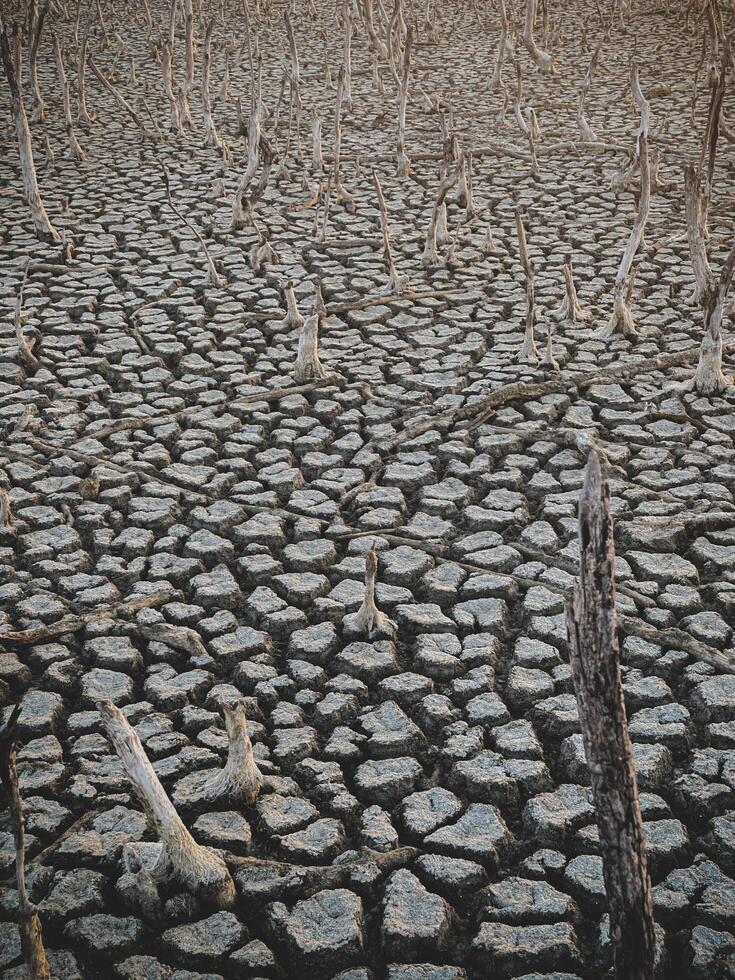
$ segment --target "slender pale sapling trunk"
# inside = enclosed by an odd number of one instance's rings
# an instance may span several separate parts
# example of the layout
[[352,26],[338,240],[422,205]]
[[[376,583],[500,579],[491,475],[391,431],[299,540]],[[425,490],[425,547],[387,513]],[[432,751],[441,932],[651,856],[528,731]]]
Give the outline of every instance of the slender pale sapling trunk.
[[517,356],[518,361],[536,363],[540,360],[534,337],[535,311],[534,270],[528,251],[525,229],[520,210],[516,207],[515,214],[516,225],[518,240],[520,261],[526,277],[526,293],[527,303],[525,332],[522,346]]
[[45,117],[44,104],[40,89],[37,70],[37,61],[43,26],[48,6],[46,2],[40,8],[37,0],[31,0],[28,19],[29,49],[28,59],[30,80],[34,103],[34,110],[33,117],[34,121],[42,122]]
[[210,80],[212,37],[216,22],[216,18],[210,18],[206,27],[203,47],[202,60],[201,101],[205,132],[205,144],[221,149],[222,141],[218,134],[212,114],[210,94]]
[[393,259],[387,210],[377,170],[373,170],[373,182],[377,196],[381,222],[381,228],[383,239],[383,256],[388,269],[389,279],[386,290],[390,294],[402,294],[408,287],[408,278],[398,273]]
[[628,303],[628,297],[633,261],[642,239],[648,216],[651,195],[648,135],[650,111],[649,106],[640,89],[637,66],[632,62],[630,73],[631,92],[641,115],[636,147],[640,170],[640,194],[637,213],[627,246],[621,261],[616,278],[613,294],[613,311],[608,323],[597,332],[597,337],[608,338],[619,332],[626,336],[635,336],[637,332]]
[[89,38],[90,20],[88,17],[82,36],[77,58],[77,92],[78,112],[77,119],[81,126],[89,126],[93,123],[97,114],[89,111],[86,102],[86,81],[87,51]]
[[61,90],[65,129],[69,143],[69,151],[72,158],[78,161],[84,160],[86,155],[79,145],[75,133],[72,118],[69,86],[63,62],[63,58],[60,43],[57,35],[52,33],[52,43]]
[[439,185],[433,207],[427,232],[422,260],[424,267],[438,266],[440,260],[437,249],[437,225],[448,193],[456,184],[458,180],[458,166],[441,179]]
[[565,283],[565,296],[559,308],[555,314],[556,319],[560,321],[576,322],[589,319],[591,314],[588,310],[583,310],[578,300],[573,275],[571,256],[567,255],[564,258],[563,271]]
[[585,105],[594,72],[596,68],[600,50],[599,45],[594,53],[585,76],[579,98],[577,113],[577,122],[581,137],[582,142],[596,142],[597,138],[596,134],[587,121],[585,113]]
[[25,198],[29,206],[34,226],[38,236],[60,242],[60,235],[52,225],[45,208],[38,185],[33,157],[32,141],[30,128],[24,105],[22,89],[22,51],[20,33],[16,30],[14,38],[10,39],[0,10],[0,57],[2,61],[10,92],[11,113],[15,124]]
[[513,50],[510,38],[510,25],[506,9],[504,0],[499,0],[500,24],[501,33],[497,51],[495,67],[489,86],[490,92],[494,92],[502,86],[502,71],[505,59],[508,56],[512,57]]
[[405,149],[405,137],[407,104],[409,87],[410,64],[412,40],[412,33],[410,27],[404,47],[402,75],[398,93],[398,129],[397,152],[397,175],[403,177],[409,176],[411,165]]
[[312,141],[312,158],[311,167],[312,171],[324,169],[324,163],[321,138],[322,121],[315,108],[311,108],[311,115]]

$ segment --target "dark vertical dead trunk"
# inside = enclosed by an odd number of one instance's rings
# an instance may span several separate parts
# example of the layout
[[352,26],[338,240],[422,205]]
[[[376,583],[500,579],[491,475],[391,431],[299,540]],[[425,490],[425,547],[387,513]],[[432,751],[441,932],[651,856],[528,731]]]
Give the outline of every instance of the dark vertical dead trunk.
[[0,779],[8,797],[7,805],[14,841],[19,910],[18,921],[22,950],[30,980],[48,980],[51,976],[43,945],[41,923],[35,907],[28,898],[25,880],[25,830],[23,808],[16,767],[16,732],[20,706],[16,707],[5,724],[0,730]]
[[587,761],[590,770],[610,916],[610,932],[614,955],[615,977],[619,980],[652,980],[654,959],[654,933],[651,886],[631,743],[629,737],[620,673],[614,577],[614,546],[609,489],[596,452],[591,450],[579,505],[580,575],[566,609],[571,665]]

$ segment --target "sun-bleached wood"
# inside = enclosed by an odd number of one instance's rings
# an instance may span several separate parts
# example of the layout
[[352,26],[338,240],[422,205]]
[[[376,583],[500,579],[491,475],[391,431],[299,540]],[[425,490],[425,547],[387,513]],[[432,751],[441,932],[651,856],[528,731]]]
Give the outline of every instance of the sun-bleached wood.
[[321,318],[324,314],[325,310],[320,287],[318,282],[315,286],[315,295],[313,311],[304,321],[301,327],[298,344],[297,356],[294,368],[294,378],[297,383],[301,383],[326,377],[326,373],[320,361],[318,351],[318,332]]
[[36,233],[41,237],[57,242],[62,238],[50,221],[43,202],[38,185],[33,155],[31,132],[24,105],[22,86],[22,49],[20,32],[16,29],[12,40],[8,33],[0,7],[0,56],[9,86],[11,111],[15,126],[25,198],[28,204]]
[[381,223],[381,230],[383,238],[383,257],[388,269],[389,279],[386,290],[390,294],[400,295],[408,289],[408,278],[398,273],[393,257],[391,244],[387,210],[382,189],[377,171],[373,169],[373,182],[377,197]]
[[526,320],[523,344],[517,356],[518,361],[522,362],[539,363],[539,354],[536,346],[534,332],[535,314],[534,270],[528,251],[525,227],[520,210],[515,208],[515,217],[520,260],[526,279]]
[[156,850],[154,860],[147,868],[156,884],[173,880],[202,899],[222,909],[232,908],[235,900],[235,886],[225,863],[218,855],[196,843],[179,816],[149,761],[138,736],[120,709],[105,699],[97,705],[106,734],[122,763],[124,771],[154,824],[160,840],[160,850]]
[[642,240],[649,213],[651,190],[648,142],[650,108],[640,88],[636,63],[631,63],[630,74],[631,93],[640,113],[640,122],[637,136],[636,151],[640,172],[640,192],[637,212],[627,245],[617,272],[613,293],[613,311],[608,322],[597,331],[597,337],[608,338],[620,332],[623,336],[636,336],[637,332],[628,303],[628,295],[632,287],[631,270],[635,256]]

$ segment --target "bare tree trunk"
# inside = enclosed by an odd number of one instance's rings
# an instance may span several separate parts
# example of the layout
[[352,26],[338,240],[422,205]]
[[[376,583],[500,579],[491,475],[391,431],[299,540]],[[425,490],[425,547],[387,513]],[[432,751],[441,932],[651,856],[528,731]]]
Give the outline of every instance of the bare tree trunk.
[[440,214],[444,206],[446,197],[449,192],[455,185],[458,179],[458,167],[440,181],[427,232],[422,260],[425,267],[439,265],[439,256],[437,250],[437,228]]
[[145,869],[152,874],[154,881],[166,881],[172,878],[189,890],[220,908],[231,908],[235,900],[235,886],[223,860],[213,852],[197,844],[183,823],[161,784],[147,757],[139,738],[121,711],[108,700],[101,702],[98,707],[106,733],[122,763],[124,771],[156,826],[161,842],[161,850],[154,865]]
[[301,328],[298,344],[297,356],[294,369],[294,379],[299,384],[309,381],[324,378],[326,373],[320,361],[318,351],[318,331],[323,303],[321,299],[321,293],[317,283],[317,293],[315,297],[314,310],[312,314],[306,318]]
[[50,980],[51,975],[43,944],[41,923],[35,907],[29,900],[25,878],[25,822],[16,766],[16,740],[17,724],[21,704],[17,704],[0,730],[0,780],[8,797],[8,811],[14,843],[19,912],[18,924],[23,955],[30,980]]
[[248,128],[248,162],[244,173],[235,191],[232,210],[231,226],[233,230],[245,227],[248,220],[243,208],[243,202],[244,196],[257,170],[259,158],[260,130],[260,104],[257,104],[251,113]]
[[350,627],[365,634],[370,638],[379,635],[393,637],[396,633],[396,626],[386,615],[378,609],[375,599],[375,590],[378,567],[378,561],[377,554],[373,548],[366,553],[365,564],[365,594],[363,602],[357,612],[345,618]]
[[687,235],[691,261],[695,279],[695,287],[691,298],[694,303],[701,304],[715,285],[715,278],[708,260],[706,244],[707,205],[706,196],[701,187],[699,171],[692,165],[686,165],[685,170],[685,200],[687,227]]
[[555,315],[558,321],[576,322],[582,320],[590,319],[590,312],[582,309],[578,299],[574,282],[571,256],[567,255],[564,258],[563,272],[565,281],[565,297]]
[[334,152],[334,183],[337,189],[340,184],[340,168],[341,146],[341,121],[340,119],[344,88],[344,72],[341,66],[338,73],[336,96],[335,121]]
[[387,293],[399,295],[406,291],[408,284],[407,277],[399,274],[393,261],[387,210],[377,171],[373,169],[373,183],[376,191],[381,220],[381,227],[384,245],[383,254],[389,272],[389,282],[387,288]]
[[311,108],[312,131],[312,161],[311,166],[312,170],[322,170],[324,167],[324,162],[322,150],[321,134],[322,122],[314,107]]
[[585,76],[579,98],[577,114],[577,121],[581,136],[582,142],[597,142],[597,136],[587,121],[585,114],[585,104],[594,72],[596,68],[600,50],[599,45],[594,53]]
[[597,332],[597,337],[608,338],[619,332],[626,336],[638,334],[627,301],[627,295],[631,285],[630,274],[634,258],[642,239],[648,216],[651,192],[648,140],[649,118],[650,113],[649,106],[640,89],[637,66],[631,62],[630,78],[631,92],[640,112],[640,122],[636,147],[640,170],[640,194],[637,213],[625,252],[621,261],[616,278],[613,295],[613,312],[608,323]]
[[281,322],[288,327],[300,329],[304,323],[304,316],[300,313],[294,291],[292,280],[288,280],[284,287],[284,294],[286,299],[287,309],[286,317]]
[[205,134],[205,144],[221,149],[222,141],[218,134],[212,113],[210,90],[211,48],[212,36],[216,22],[214,18],[210,18],[206,27],[203,49],[202,60],[201,97]]
[[34,103],[34,121],[42,122],[45,117],[44,104],[39,85],[37,70],[37,59],[44,22],[47,10],[46,1],[39,9],[38,0],[31,0],[29,11],[28,31],[29,35],[29,73]]
[[33,157],[31,133],[24,106],[22,90],[22,53],[20,33],[16,33],[12,49],[0,7],[0,54],[10,90],[11,111],[15,124],[25,196],[28,203],[36,232],[42,237],[60,242],[60,236],[51,223],[39,191]]
[[353,32],[353,23],[348,0],[344,6],[344,11],[345,30],[343,52],[344,82],[344,95],[348,110],[352,109],[352,93],[351,84],[352,80],[351,51]]
[[721,394],[732,384],[732,380],[725,376],[722,369],[722,317],[724,304],[731,284],[735,267],[735,242],[722,269],[719,280],[706,295],[703,303],[704,313],[705,331],[702,342],[699,362],[693,381],[694,388],[699,393],[704,395]]
[[518,361],[536,363],[540,360],[534,337],[535,311],[534,270],[528,252],[525,229],[520,210],[516,208],[515,215],[519,249],[519,256],[526,278],[526,288],[527,304],[525,334],[523,344],[517,356]]
[[534,24],[536,13],[536,4],[537,0],[526,0],[524,28],[520,37],[529,54],[534,62],[541,71],[546,72],[554,73],[554,61],[553,56],[539,48],[534,39]]
[[185,36],[185,79],[184,84],[181,88],[181,95],[180,100],[182,120],[189,128],[193,129],[193,122],[190,111],[189,100],[194,85],[195,71],[195,55],[194,18],[192,0],[184,0]]
[[[230,704],[224,703],[221,707],[228,737],[228,757],[224,767],[213,772],[209,771],[193,773],[187,781],[186,802],[191,807],[206,804],[211,805],[218,804],[242,806],[251,806],[258,797],[263,782],[263,778],[256,764],[248,731],[245,704],[241,698]],[[173,790],[173,800],[177,802],[177,791]]]
[[509,39],[510,26],[504,0],[499,0],[501,34],[498,47],[495,66],[492,78],[489,85],[490,92],[494,92],[500,88],[502,84],[502,69],[506,55],[512,56],[512,49]]
[[56,34],[52,32],[52,43],[62,95],[65,129],[69,141],[70,155],[73,159],[80,161],[84,160],[86,155],[82,150],[76,138],[72,119],[69,87],[64,66],[60,43]]
[[596,810],[605,883],[610,913],[610,932],[613,948],[616,980],[653,980],[655,942],[651,891],[643,826],[621,682],[615,601],[614,568],[614,543],[608,484],[602,473],[599,457],[594,449],[590,453],[579,506],[580,576],[565,609],[571,666]]
[[90,114],[86,102],[86,81],[87,51],[89,36],[90,21],[88,19],[84,30],[78,52],[77,67],[77,90],[78,112],[77,119],[81,126],[90,126],[94,121],[97,115],[94,111]]
[[180,101],[175,90],[175,82],[173,72],[173,50],[170,44],[164,43],[162,47],[161,58],[164,91],[168,100],[170,109],[170,118],[169,129],[180,135],[183,131]]
[[409,176],[411,167],[410,161],[405,150],[405,135],[407,102],[408,98],[412,36],[410,27],[404,47],[402,74],[398,94],[398,130],[397,153],[397,175],[403,177]]

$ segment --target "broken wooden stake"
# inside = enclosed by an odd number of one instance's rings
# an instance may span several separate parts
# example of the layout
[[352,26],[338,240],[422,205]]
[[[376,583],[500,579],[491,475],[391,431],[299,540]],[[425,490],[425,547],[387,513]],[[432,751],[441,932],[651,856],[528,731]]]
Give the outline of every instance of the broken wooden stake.
[[615,602],[615,558],[609,487],[596,450],[590,452],[579,508],[580,576],[565,609],[571,668],[596,811],[605,886],[610,910],[610,928],[616,980],[652,980],[655,945],[651,886],[631,741],[629,737],[621,678]]

